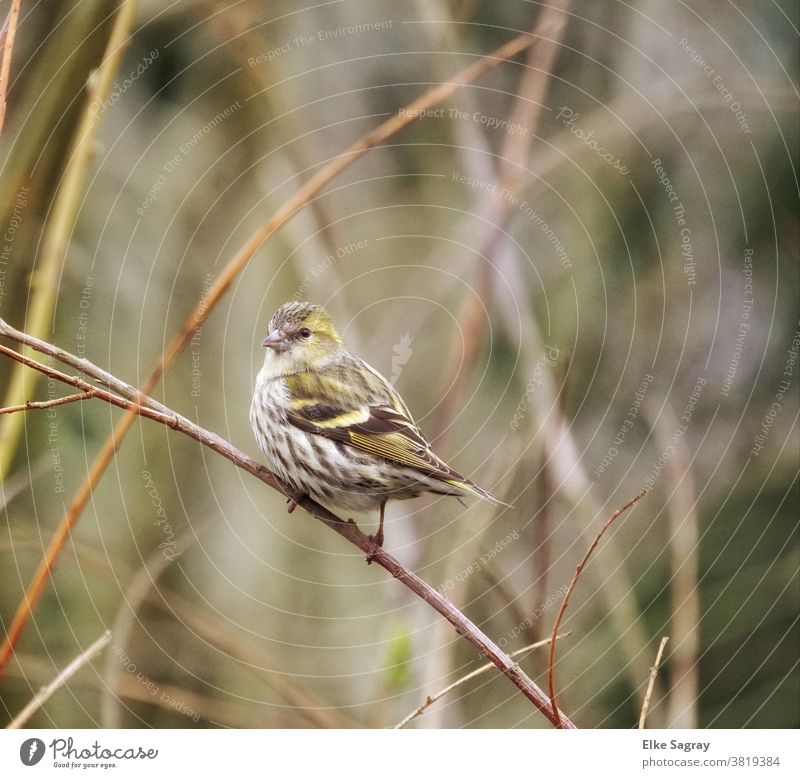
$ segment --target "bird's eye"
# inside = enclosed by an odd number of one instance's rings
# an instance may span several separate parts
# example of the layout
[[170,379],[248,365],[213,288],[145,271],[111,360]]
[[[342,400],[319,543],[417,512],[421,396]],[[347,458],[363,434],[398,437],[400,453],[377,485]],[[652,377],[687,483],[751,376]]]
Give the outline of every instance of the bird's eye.
[[304,339],[308,339],[311,335],[312,333],[310,329],[306,328],[301,328],[298,333],[300,337]]

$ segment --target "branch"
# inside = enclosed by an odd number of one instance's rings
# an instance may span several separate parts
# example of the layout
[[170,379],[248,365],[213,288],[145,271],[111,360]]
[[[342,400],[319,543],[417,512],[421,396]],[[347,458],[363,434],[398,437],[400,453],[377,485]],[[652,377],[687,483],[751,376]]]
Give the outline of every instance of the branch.
[[[195,330],[210,313],[236,277],[266,240],[312,199],[336,176],[370,150],[412,122],[428,108],[444,100],[456,91],[540,40],[527,33],[523,33],[456,74],[451,81],[430,89],[353,144],[322,168],[261,227],[257,229],[223,269],[213,286],[197,305],[168,346],[163,355],[142,386],[142,394],[147,395],[157,386],[166,371],[190,339]],[[58,527],[17,611],[21,621],[15,625],[15,633],[6,639],[0,649],[0,676],[7,665],[20,634],[36,601],[70,534],[98,483],[134,422],[138,411],[132,409],[119,420],[91,465],[89,473],[70,503]],[[2,473],[2,448],[0,448],[0,473]]]
[[20,10],[21,0],[12,0],[10,9],[0,34],[0,43],[3,51],[2,62],[0,66],[0,135],[2,135],[6,110],[6,99],[10,77],[11,61]]
[[36,409],[43,409],[82,400],[89,399],[97,395],[94,389],[90,389],[80,393],[45,401],[28,401],[22,404],[3,408],[0,408],[0,415],[5,414]]
[[[58,370],[50,367],[0,344],[0,354],[4,354],[17,362],[71,386],[81,389],[85,393],[77,397],[97,397],[109,403],[121,408],[130,410],[134,413],[160,422],[177,430],[177,420],[174,414],[163,406],[164,412],[155,411],[150,407],[141,405],[137,402],[121,398],[109,392],[95,387],[79,378],[65,374]],[[39,405],[48,405],[51,403],[39,403]],[[6,411],[13,409],[2,409]]]
[[20,729],[36,711],[46,703],[49,698],[73,676],[79,669],[96,655],[107,645],[111,638],[111,632],[106,630],[91,646],[79,655],[52,681],[41,689],[34,697],[6,727],[8,729]]
[[639,720],[639,729],[644,729],[646,716],[649,708],[651,698],[664,649],[670,637],[664,636],[661,640],[654,664],[651,669],[650,676],[646,693]]
[[572,593],[580,576],[588,562],[591,555],[606,531],[619,516],[632,507],[647,493],[645,489],[614,512],[603,526],[590,546],[576,570],[560,608],[555,622],[550,640],[550,647],[548,671],[548,679],[552,718],[551,719],[557,727],[561,726],[560,715],[556,701],[555,676],[555,650],[557,634]]
[[[397,729],[403,728],[412,721],[423,714],[425,710],[448,693],[458,687],[493,668],[495,665],[491,663],[487,663],[457,680],[433,695],[427,697],[425,701],[415,710],[404,718],[392,728]],[[528,645],[514,651],[509,654],[512,659],[526,654],[534,649],[550,643],[550,637]],[[568,632],[557,636],[558,639],[563,639],[572,633]]]
[[[307,496],[299,499],[290,486],[220,436],[203,428],[89,362],[14,329],[0,319],[0,333],[27,346],[57,358],[62,357],[68,365],[81,364],[84,373],[122,395],[125,400],[105,390],[96,389],[98,398],[128,409],[132,415],[141,415],[167,425],[208,447],[292,500],[365,553],[450,622],[458,632],[485,656],[552,722],[572,729],[575,725],[561,713],[553,711],[547,698],[535,683],[504,652],[458,609],[437,591],[381,548],[376,549],[372,540],[351,520],[345,521]],[[0,345],[2,353],[52,377],[80,388],[89,385],[80,378],[69,376]],[[7,641],[13,648],[30,613],[31,601],[26,597],[15,616]],[[35,593],[36,597],[50,572],[46,567]]]

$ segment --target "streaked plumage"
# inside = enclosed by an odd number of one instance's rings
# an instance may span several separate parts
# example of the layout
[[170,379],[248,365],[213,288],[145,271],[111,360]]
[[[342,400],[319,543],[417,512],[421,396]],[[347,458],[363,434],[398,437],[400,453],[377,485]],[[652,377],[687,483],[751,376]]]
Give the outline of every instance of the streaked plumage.
[[492,495],[448,466],[431,449],[396,390],[377,371],[346,350],[325,309],[303,301],[283,304],[270,321],[264,364],[257,377],[250,415],[254,434],[270,468],[297,491],[335,509],[358,512],[380,508],[381,524],[375,543],[382,544],[383,507],[388,499],[410,499],[427,491],[447,495],[471,495],[499,503]]

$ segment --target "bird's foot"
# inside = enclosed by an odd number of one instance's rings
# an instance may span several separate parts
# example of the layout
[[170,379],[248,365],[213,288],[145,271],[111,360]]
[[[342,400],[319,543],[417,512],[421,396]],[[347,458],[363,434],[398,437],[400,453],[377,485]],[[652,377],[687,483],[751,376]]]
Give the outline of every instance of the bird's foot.
[[371,543],[371,548],[366,557],[366,562],[368,565],[372,564],[377,554],[378,550],[382,548],[384,538],[383,537],[383,532],[379,531],[376,535],[372,535],[368,536]]
[[297,493],[287,499],[287,512],[291,514],[296,508],[305,495]]

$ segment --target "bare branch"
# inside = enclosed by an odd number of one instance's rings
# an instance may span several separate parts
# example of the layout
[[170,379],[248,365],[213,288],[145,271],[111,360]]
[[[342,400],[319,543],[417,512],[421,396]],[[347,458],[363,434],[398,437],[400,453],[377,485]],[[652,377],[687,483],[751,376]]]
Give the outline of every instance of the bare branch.
[[96,391],[92,389],[87,391],[58,398],[46,401],[28,401],[23,404],[0,408],[0,414],[5,414],[38,409],[43,409],[74,402],[92,398],[96,396]]
[[664,649],[669,639],[669,636],[663,636],[661,640],[654,664],[651,669],[650,677],[639,720],[639,729],[644,729],[646,716],[649,708],[651,698]]
[[[96,380],[105,382],[129,400],[121,399],[108,391],[97,389],[97,397],[141,415],[171,427],[207,446],[289,498],[361,550],[449,621],[457,631],[494,664],[548,719],[562,727],[574,728],[574,724],[562,714],[553,711],[547,697],[513,660],[446,598],[381,548],[376,549],[372,540],[351,520],[345,521],[307,496],[300,497],[283,481],[218,435],[200,427],[191,421],[83,359],[80,363],[85,373]],[[30,347],[52,355],[60,354],[68,364],[76,364],[79,358],[15,330],[0,319],[0,332]],[[66,375],[0,345],[1,352],[56,379],[80,388],[88,385],[81,379]],[[8,633],[7,642],[12,647],[5,659],[6,663],[30,613],[32,601],[26,597],[17,612]],[[36,597],[50,572],[47,566],[40,581],[37,577]],[[44,558],[49,560],[51,547]]]
[[158,421],[177,430],[177,423],[175,415],[163,406],[165,412],[160,412],[144,406],[135,401],[121,398],[105,390],[94,387],[81,379],[76,377],[70,376],[4,346],[0,345],[0,354],[4,354],[14,360],[41,373],[82,390],[84,394],[80,395],[81,399],[87,396],[96,397],[121,408],[131,410],[136,414]]
[[556,701],[555,676],[555,650],[557,634],[572,593],[580,576],[588,562],[591,555],[606,531],[619,516],[632,507],[646,494],[648,490],[643,490],[635,497],[616,510],[605,523],[597,535],[579,564],[569,586],[556,618],[550,640],[550,650],[548,672],[548,681],[552,715],[556,726],[561,726],[560,715]]
[[[433,695],[428,697],[416,710],[409,714],[392,728],[396,729],[403,728],[412,721],[420,716],[433,704],[454,689],[495,667],[494,663],[487,663],[457,680]],[[512,658],[521,657],[529,652],[550,642],[549,638],[541,640],[518,649],[508,654]],[[572,633],[567,632],[557,636],[557,639],[563,639]]]
[[58,689],[65,685],[70,678],[84,665],[100,652],[108,643],[111,638],[111,632],[107,630],[101,636],[64,668],[62,672],[57,675],[55,679],[41,689],[34,697],[7,726],[7,729],[20,729],[37,710],[43,706]]

